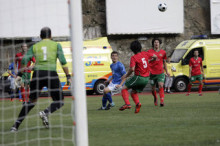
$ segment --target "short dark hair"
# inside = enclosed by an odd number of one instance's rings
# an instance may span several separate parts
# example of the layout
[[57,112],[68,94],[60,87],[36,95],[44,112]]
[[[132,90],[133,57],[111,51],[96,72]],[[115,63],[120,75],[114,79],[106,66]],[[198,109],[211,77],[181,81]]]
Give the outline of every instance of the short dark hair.
[[50,38],[51,38],[51,29],[49,27],[45,27],[41,29],[40,35],[41,39]]
[[27,44],[26,43],[22,43],[21,46],[21,48],[26,45],[27,47]]
[[115,54],[119,55],[120,54],[116,51],[114,51],[111,53],[111,57],[114,53]]
[[152,41],[152,47],[154,47],[154,43],[157,39],[161,45],[162,44],[162,40],[158,38],[154,38]]
[[130,45],[130,48],[134,54],[136,54],[140,52],[141,52],[142,48],[142,47],[139,41],[135,40],[137,41],[133,41]]

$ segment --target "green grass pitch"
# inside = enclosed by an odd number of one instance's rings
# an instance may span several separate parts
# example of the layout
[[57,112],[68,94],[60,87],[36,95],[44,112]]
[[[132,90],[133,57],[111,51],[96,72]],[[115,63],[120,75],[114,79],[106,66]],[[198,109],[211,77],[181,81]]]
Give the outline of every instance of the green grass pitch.
[[[121,96],[112,96],[116,106],[108,111],[98,111],[97,109],[101,107],[101,97],[87,97],[88,112],[89,142],[90,146],[142,146],[148,145],[151,146],[156,145],[183,146],[181,145],[187,146],[191,145],[195,146],[220,145],[220,96],[216,91],[211,93],[204,93],[202,97],[195,93],[194,93],[187,97],[183,94],[165,94],[165,107],[155,107],[153,103],[153,99],[151,95],[139,95],[142,106],[139,114],[134,114],[134,104],[131,98],[130,99],[133,108],[123,111],[118,111],[119,107],[124,104]],[[64,146],[72,145],[72,131],[71,102],[72,102],[71,98],[65,98],[65,105],[61,110],[56,112],[49,117],[51,127],[50,130],[44,129],[37,113],[47,107],[51,101],[51,99],[39,99],[38,104],[29,114],[20,127],[18,133],[10,133],[9,130],[18,114],[22,104],[18,101],[12,102],[8,100],[1,100],[0,103],[1,110],[0,115],[0,133],[1,131],[0,145],[12,145],[15,143],[22,146],[26,144],[29,145],[41,145],[46,146],[51,145],[55,146],[66,145]]]

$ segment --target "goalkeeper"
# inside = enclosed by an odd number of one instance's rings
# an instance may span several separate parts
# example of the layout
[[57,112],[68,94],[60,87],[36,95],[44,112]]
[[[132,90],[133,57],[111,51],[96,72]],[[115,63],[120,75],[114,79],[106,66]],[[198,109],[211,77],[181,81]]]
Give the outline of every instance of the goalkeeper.
[[17,131],[20,125],[26,116],[31,110],[34,107],[39,96],[42,88],[46,86],[48,89],[53,100],[53,101],[50,106],[43,111],[39,112],[39,115],[43,122],[43,125],[47,128],[49,128],[48,115],[54,112],[63,106],[64,104],[63,100],[64,98],[62,91],[61,86],[58,75],[56,71],[57,62],[57,58],[58,58],[62,65],[62,66],[67,78],[67,82],[70,82],[70,77],[68,69],[66,60],[64,56],[62,48],[60,44],[55,42],[51,40],[51,31],[49,27],[45,27],[41,29],[40,36],[42,40],[31,47],[23,58],[22,60],[22,64],[24,67],[33,56],[34,56],[36,60],[36,65],[35,63],[34,71],[31,83],[30,84],[30,93],[29,102],[23,105],[18,117],[11,129],[11,133]]

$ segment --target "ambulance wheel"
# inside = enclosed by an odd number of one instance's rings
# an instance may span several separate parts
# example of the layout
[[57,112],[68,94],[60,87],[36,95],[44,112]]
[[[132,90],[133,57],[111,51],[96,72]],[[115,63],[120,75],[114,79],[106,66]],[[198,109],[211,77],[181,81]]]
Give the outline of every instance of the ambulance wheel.
[[182,78],[177,78],[175,81],[173,86],[174,86],[175,91],[180,92],[182,92],[187,91],[187,87],[189,82],[188,81],[187,79],[180,77]]
[[103,94],[105,86],[104,81],[105,80],[98,80],[95,85],[94,89],[95,93],[99,95]]

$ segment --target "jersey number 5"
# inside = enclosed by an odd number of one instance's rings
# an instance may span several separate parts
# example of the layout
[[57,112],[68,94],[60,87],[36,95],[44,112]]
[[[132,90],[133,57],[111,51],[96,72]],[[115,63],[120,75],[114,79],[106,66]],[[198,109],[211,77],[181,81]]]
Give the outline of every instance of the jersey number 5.
[[43,46],[45,47],[40,48],[43,50],[43,60],[46,61],[47,59],[47,47]]
[[147,63],[145,59],[146,58],[142,58],[143,66],[145,68],[147,68]]

